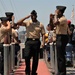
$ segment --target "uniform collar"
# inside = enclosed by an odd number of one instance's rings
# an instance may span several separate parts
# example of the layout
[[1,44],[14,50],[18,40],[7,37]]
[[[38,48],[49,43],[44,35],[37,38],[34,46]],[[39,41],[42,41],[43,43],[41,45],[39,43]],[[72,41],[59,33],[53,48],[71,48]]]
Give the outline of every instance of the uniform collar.
[[30,19],[30,23],[37,23],[38,21],[37,19],[37,22],[34,22],[31,20]]

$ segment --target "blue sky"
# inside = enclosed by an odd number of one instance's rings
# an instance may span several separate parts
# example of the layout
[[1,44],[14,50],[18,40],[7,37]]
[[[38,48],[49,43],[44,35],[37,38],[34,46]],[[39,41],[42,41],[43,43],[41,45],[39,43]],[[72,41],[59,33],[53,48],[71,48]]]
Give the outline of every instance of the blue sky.
[[[32,10],[36,10],[38,14],[38,20],[43,23],[45,27],[46,27],[46,26],[49,22],[49,17],[50,13],[54,13],[55,10],[57,5],[62,5],[67,7],[67,8],[64,14],[65,14],[65,15],[67,19],[71,19],[71,15],[74,3],[75,3],[75,0],[0,0],[0,16],[5,16],[5,12],[10,11],[14,12],[15,18],[15,22],[16,22],[20,19],[28,15],[29,15]],[[18,30],[24,30],[24,28],[22,27]]]

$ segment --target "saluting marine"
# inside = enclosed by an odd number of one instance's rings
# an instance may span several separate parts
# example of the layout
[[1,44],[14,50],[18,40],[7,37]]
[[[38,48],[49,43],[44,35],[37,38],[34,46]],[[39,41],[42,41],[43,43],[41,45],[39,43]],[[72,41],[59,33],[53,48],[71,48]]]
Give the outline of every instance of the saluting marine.
[[15,20],[14,13],[12,12],[7,12],[5,13],[6,15],[9,19],[11,26],[10,32],[9,33],[10,39],[10,43],[14,42],[15,44],[15,68],[17,65],[17,59],[18,61],[17,56],[18,52],[20,49],[19,43],[18,36],[17,32],[15,31],[15,27],[17,27],[16,23],[14,23],[14,18]]
[[8,31],[9,32],[11,28],[10,23],[8,20],[10,19],[6,17],[1,17],[1,19],[0,17],[1,21],[0,34],[0,49],[2,60],[0,62],[1,62],[0,67],[0,73],[3,75],[4,71],[3,67],[4,69],[4,65],[3,62],[4,64],[4,60],[3,57],[4,59],[4,55],[3,44],[4,44],[6,35],[8,35]]
[[58,65],[57,63],[58,67],[58,71],[57,75],[66,75],[66,64],[65,55],[66,53],[65,48],[68,41],[68,37],[67,33],[68,27],[67,20],[63,14],[66,8],[65,6],[56,6],[56,12],[58,20],[54,23],[56,27],[56,42],[57,56],[57,61]]
[[[30,75],[30,58],[33,57],[33,60],[32,71],[31,75],[37,75],[36,70],[37,72],[38,62],[39,53],[40,47],[40,43],[41,45],[40,40],[40,33],[42,35],[43,43],[42,41],[42,46],[44,46],[44,38],[45,30],[43,24],[38,21],[37,18],[37,12],[34,10],[33,10],[30,15],[24,18],[17,22],[18,25],[25,26],[26,28],[27,37],[26,35],[27,38],[25,44],[25,54],[24,52],[25,57],[25,61],[26,67],[25,71],[26,75]],[[24,20],[28,19],[29,18],[31,17],[31,20],[30,20],[26,22]]]

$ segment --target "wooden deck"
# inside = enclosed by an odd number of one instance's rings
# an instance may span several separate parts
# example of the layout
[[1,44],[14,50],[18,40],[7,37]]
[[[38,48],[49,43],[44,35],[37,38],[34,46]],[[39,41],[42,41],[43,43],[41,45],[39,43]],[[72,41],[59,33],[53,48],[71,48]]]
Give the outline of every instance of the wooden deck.
[[[42,59],[38,61],[40,62],[39,63],[37,71],[38,75],[50,75],[50,72],[44,60]],[[25,75],[25,63],[23,62],[22,61],[21,66],[18,66],[20,67],[16,70],[14,75]],[[32,68],[32,63],[31,66]]]

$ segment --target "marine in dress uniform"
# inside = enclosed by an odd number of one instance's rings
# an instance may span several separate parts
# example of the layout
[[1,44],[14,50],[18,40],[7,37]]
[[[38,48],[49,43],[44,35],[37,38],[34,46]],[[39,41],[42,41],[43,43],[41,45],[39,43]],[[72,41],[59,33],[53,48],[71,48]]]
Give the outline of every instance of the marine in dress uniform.
[[56,27],[56,43],[57,55],[57,59],[58,65],[57,63],[58,67],[58,71],[57,75],[66,75],[66,64],[65,55],[66,53],[65,48],[68,41],[67,30],[68,29],[67,20],[63,14],[66,8],[65,6],[56,6],[57,10],[57,15],[58,19],[55,23]]
[[15,42],[15,66],[17,66],[17,54],[20,48],[20,47],[18,43],[18,35],[14,28],[16,27],[16,24],[14,22],[14,15],[13,17],[14,13],[12,12],[5,12],[6,15],[9,19],[11,25],[11,29],[9,33],[10,39],[10,44],[12,41],[12,37],[13,39],[14,44]]
[[[10,38],[9,43],[11,43],[11,39],[12,35],[11,36],[12,30],[13,25],[14,27],[14,15],[13,17],[14,13],[12,12],[5,12],[6,17],[10,18],[9,19],[10,25],[11,23],[11,28],[9,34],[9,40]],[[6,39],[7,41],[7,38]]]
[[1,61],[0,68],[0,73],[3,75],[4,71],[3,67],[4,69],[4,58],[3,60],[4,56],[3,53],[4,55],[3,45],[5,38],[5,37],[8,33],[11,27],[10,24],[10,22],[9,22],[7,17],[1,17],[1,19],[0,17],[1,21],[0,34],[0,49],[1,55],[1,59],[0,63]]
[[[42,35],[43,43],[42,41],[42,46],[44,46],[44,38],[45,30],[43,24],[38,21],[37,18],[37,12],[34,10],[33,10],[30,15],[22,19],[17,22],[18,26],[20,23],[21,26],[25,26],[26,28],[27,37],[26,35],[27,39],[25,43],[25,54],[24,52],[25,56],[25,61],[26,67],[25,71],[26,75],[30,75],[30,58],[33,57],[32,70],[32,71],[31,75],[37,75],[36,70],[37,72],[38,62],[39,57],[40,43],[41,45],[40,38],[40,33]],[[25,20],[30,17],[31,17],[31,20],[27,21],[23,21]]]

